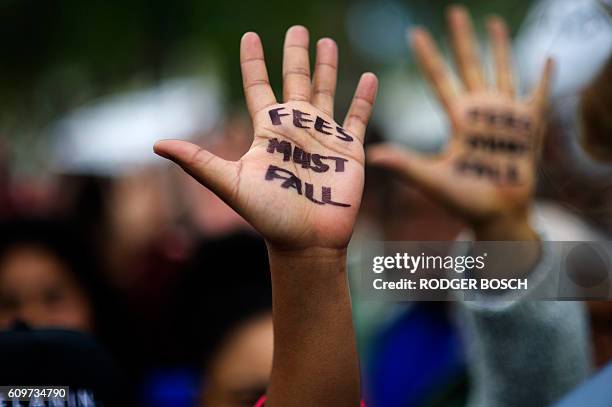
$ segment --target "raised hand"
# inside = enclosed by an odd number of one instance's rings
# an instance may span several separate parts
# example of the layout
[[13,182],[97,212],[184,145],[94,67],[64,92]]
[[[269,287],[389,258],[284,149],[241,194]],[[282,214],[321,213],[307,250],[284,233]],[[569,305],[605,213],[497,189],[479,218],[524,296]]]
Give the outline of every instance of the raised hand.
[[470,17],[465,9],[456,6],[449,9],[448,21],[456,65],[463,85],[462,92],[456,89],[448,69],[428,32],[419,28],[412,31],[410,38],[416,56],[428,80],[432,85],[448,116],[452,131],[449,143],[440,156],[426,157],[388,145],[373,146],[368,152],[368,159],[371,163],[394,169],[429,192],[474,225],[494,219],[525,219],[534,190],[536,179],[536,166],[544,133],[545,111],[552,65],[549,59],[544,68],[541,81],[529,99],[524,101],[517,98],[513,82],[510,43],[504,22],[499,17],[491,17],[487,23],[495,63],[496,85],[488,85],[480,62]]
[[277,102],[269,83],[261,41],[255,33],[246,33],[241,40],[240,54],[243,82],[247,105],[253,122],[254,139],[250,150],[237,162],[226,161],[191,143],[174,140],[159,141],[154,148],[156,153],[175,162],[206,187],[210,189],[251,223],[274,247],[286,249],[302,249],[312,247],[343,249],[348,243],[360,204],[364,180],[364,165],[363,138],[377,91],[377,80],[373,74],[364,74],[360,80],[347,116],[342,126],[333,120],[334,97],[336,85],[338,54],[335,42],[329,38],[318,41],[314,75],[311,82],[309,56],[309,33],[304,27],[294,26],[287,31],[284,47],[283,72],[283,104]]
[[308,47],[309,35],[305,27],[295,26],[288,30],[285,40],[283,68],[283,104],[278,104],[269,84],[261,41],[255,33],[247,33],[242,37],[240,57],[245,95],[254,128],[254,139],[250,150],[237,162],[226,161],[192,144],[181,141],[160,141],[155,146],[156,153],[173,160],[192,176],[219,196],[255,227],[267,240],[272,280],[274,331],[274,358],[266,406],[293,406],[350,407],[358,405],[360,391],[358,358],[356,350],[346,272],[346,250],[360,204],[364,180],[364,155],[362,143],[377,89],[376,76],[365,73],[361,78],[347,116],[342,126],[333,121],[333,110],[338,58],[336,45],[330,38],[318,41],[314,77],[311,83]]

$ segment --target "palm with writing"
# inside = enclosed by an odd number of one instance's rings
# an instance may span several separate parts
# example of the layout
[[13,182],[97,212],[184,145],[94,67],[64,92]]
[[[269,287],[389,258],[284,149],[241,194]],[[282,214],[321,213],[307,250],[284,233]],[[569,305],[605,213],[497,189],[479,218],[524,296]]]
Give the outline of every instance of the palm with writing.
[[240,53],[243,82],[248,109],[253,120],[254,140],[248,152],[237,162],[227,161],[191,143],[175,140],[159,141],[154,148],[156,153],[177,163],[188,173],[216,194],[246,219],[275,247],[283,249],[325,248],[344,249],[348,243],[360,204],[364,180],[364,155],[362,142],[376,94],[377,80],[373,74],[364,74],[361,78],[344,124],[340,126],[333,121],[333,110],[337,71],[337,47],[332,39],[322,39],[318,42],[314,74],[311,82],[309,56],[309,33],[304,27],[294,26],[287,31],[284,47],[283,70],[283,104],[278,104],[269,83],[261,41],[255,33],[247,33],[242,37]]
[[519,100],[515,95],[512,77],[510,43],[504,22],[499,17],[491,17],[487,23],[495,62],[496,86],[487,87],[469,15],[464,8],[456,6],[449,9],[448,21],[455,60],[464,88],[463,93],[456,90],[448,69],[428,32],[419,28],[411,31],[411,43],[418,60],[428,80],[432,85],[448,116],[452,131],[448,145],[438,156],[426,157],[388,145],[373,146],[368,152],[368,160],[374,164],[384,166],[395,170],[420,186],[469,221],[479,223],[498,217],[526,218],[536,181],[536,166],[544,131],[544,115],[552,63],[547,61],[540,83],[527,101]]

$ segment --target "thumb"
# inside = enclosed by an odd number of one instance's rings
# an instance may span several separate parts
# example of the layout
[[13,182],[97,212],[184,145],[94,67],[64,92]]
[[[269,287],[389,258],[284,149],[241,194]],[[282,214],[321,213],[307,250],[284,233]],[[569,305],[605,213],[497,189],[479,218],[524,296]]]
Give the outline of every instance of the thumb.
[[235,189],[235,183],[237,179],[237,167],[236,163],[225,160],[194,144],[189,142],[178,140],[163,140],[155,143],[153,149],[155,153],[176,163],[186,172],[203,185],[209,189],[226,202],[231,198],[232,193]]
[[539,111],[543,111],[547,107],[551,84],[553,78],[554,68],[554,60],[550,57],[546,59],[544,64],[539,82],[536,86],[531,96],[531,102],[535,104],[538,107]]
[[543,116],[543,119],[538,122],[539,127],[536,131],[535,148],[536,157],[540,158],[547,132],[546,131],[547,120],[546,119],[545,114],[549,104],[549,95],[554,72],[554,60],[549,57],[546,61],[542,70],[540,81],[533,91],[530,102],[536,106],[538,114]]
[[425,157],[406,149],[392,144],[383,143],[371,146],[367,150],[367,162],[373,165],[389,169],[397,173],[403,177],[415,183],[422,188],[432,191],[436,190],[440,182],[440,170],[438,161],[434,158]]

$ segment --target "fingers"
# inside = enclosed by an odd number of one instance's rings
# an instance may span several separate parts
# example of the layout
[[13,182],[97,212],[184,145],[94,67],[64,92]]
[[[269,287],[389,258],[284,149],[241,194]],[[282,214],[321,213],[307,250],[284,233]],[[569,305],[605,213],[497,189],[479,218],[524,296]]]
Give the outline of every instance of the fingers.
[[383,167],[393,171],[405,178],[415,183],[426,190],[435,192],[436,188],[440,183],[440,173],[435,169],[436,161],[430,158],[424,157],[403,148],[389,144],[384,143],[371,146],[367,150],[366,154],[368,163],[377,166]]
[[276,99],[270,85],[265,63],[263,49],[259,36],[252,32],[247,32],[242,38],[240,48],[240,59],[244,90],[248,109],[252,117],[261,110],[276,103]]
[[550,90],[552,76],[554,69],[554,62],[551,57],[547,59],[544,65],[539,83],[534,90],[531,98],[531,102],[537,107],[538,111],[542,111],[546,109]]
[[347,130],[363,143],[366,127],[372,112],[373,105],[375,101],[378,85],[377,77],[372,73],[364,73],[361,77],[357,87],[343,125],[344,129]]
[[508,35],[508,31],[505,22],[497,16],[489,17],[487,25],[493,54],[495,63],[496,81],[498,92],[514,98],[515,93],[512,74],[512,68],[511,47]]
[[154,146],[155,153],[176,163],[186,172],[229,204],[235,187],[232,183],[236,180],[237,170],[235,163],[222,159],[194,144],[185,141],[177,140],[163,140],[157,142]]
[[410,36],[410,42],[415,53],[418,62],[425,74],[428,80],[432,85],[441,103],[447,112],[450,112],[450,106],[455,93],[450,73],[430,34],[425,30],[418,28],[411,31]]
[[468,13],[466,9],[460,6],[454,6],[449,9],[448,16],[448,20],[453,50],[459,73],[465,86],[468,91],[483,91],[486,87],[484,76],[477,49],[477,44],[471,21]]
[[[554,62],[551,58],[547,58],[543,68],[541,78],[539,83],[534,90],[531,98],[531,102],[534,106],[537,113],[543,115],[548,106],[548,102],[552,77],[554,69]],[[541,120],[540,123],[535,142],[535,155],[540,157],[546,134],[546,120]]]
[[309,47],[309,34],[306,28],[302,26],[293,26],[287,31],[284,44],[283,65],[283,98],[284,102],[293,101],[310,101],[311,82],[310,77],[310,67],[308,47]]
[[311,103],[316,107],[326,113],[333,118],[334,101],[335,89],[336,91],[338,56],[338,51],[336,43],[332,39],[324,38],[317,42],[317,50],[315,66],[312,89],[312,98]]

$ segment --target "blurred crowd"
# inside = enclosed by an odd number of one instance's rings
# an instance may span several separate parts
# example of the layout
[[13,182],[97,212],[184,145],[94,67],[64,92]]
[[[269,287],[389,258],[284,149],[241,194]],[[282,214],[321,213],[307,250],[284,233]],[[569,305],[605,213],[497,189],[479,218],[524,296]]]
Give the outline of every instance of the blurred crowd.
[[[171,137],[190,139],[223,158],[236,160],[249,149],[252,136],[251,122],[241,108],[227,108],[214,84],[184,77],[134,93],[111,95],[60,118],[49,127],[46,153],[37,155],[40,171],[22,173],[10,137],[0,137],[0,331],[25,332],[34,329],[63,329],[93,336],[122,374],[113,376],[126,404],[149,406],[252,406],[265,391],[271,368],[273,350],[270,278],[265,243],[235,211],[178,169],[152,156],[153,139]],[[610,240],[612,229],[612,38],[609,4],[594,1],[600,9],[589,35],[603,37],[595,59],[601,61],[591,75],[572,83],[578,74],[569,69],[555,87],[538,184],[536,216],[559,231],[551,240]],[[366,394],[374,406],[459,405],[465,401],[469,383],[464,352],[447,303],[377,304],[364,301],[354,292],[354,312]],[[463,223],[419,191],[395,179],[383,169],[367,167],[364,200],[348,258],[357,259],[361,241],[452,240],[462,231]],[[612,302],[589,303],[593,354],[598,367],[612,361]],[[366,145],[394,139],[426,150],[408,124],[404,129],[408,134],[393,134],[381,112],[366,135]],[[586,70],[580,46],[556,39],[543,47],[559,48],[559,64]],[[532,22],[522,29],[519,44],[532,41],[544,24]],[[382,79],[383,89],[409,82],[394,74]],[[550,1],[533,5],[536,14]],[[437,121],[436,112],[427,112],[430,121]],[[411,121],[411,110],[405,111],[406,120]],[[351,279],[358,279],[357,271],[351,271]]]

